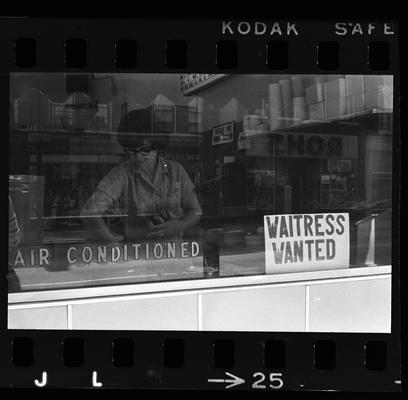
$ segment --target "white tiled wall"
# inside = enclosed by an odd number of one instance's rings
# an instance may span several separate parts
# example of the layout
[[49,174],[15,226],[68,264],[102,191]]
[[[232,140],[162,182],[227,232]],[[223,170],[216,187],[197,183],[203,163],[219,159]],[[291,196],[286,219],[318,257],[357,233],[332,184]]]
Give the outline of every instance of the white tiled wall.
[[391,275],[380,275],[364,278],[353,278],[308,282],[299,282],[295,284],[263,285],[257,287],[223,288],[158,294],[134,295],[120,298],[73,301],[64,305],[35,308],[35,304],[31,304],[25,308],[21,305],[9,307],[8,327],[12,329],[88,329],[111,330],[192,330],[251,331],[378,332],[390,332],[391,320]]
[[311,285],[309,291],[309,331],[340,332],[390,332],[391,326],[391,277],[385,277],[376,279],[334,283]]
[[201,312],[202,330],[229,331],[272,331],[276,330],[287,331],[304,331],[305,327],[305,286],[291,286],[293,287],[268,288],[209,293],[201,295]]
[[109,301],[80,304],[76,304],[72,306],[72,329],[130,330],[197,330],[198,326],[197,319],[197,296],[183,294],[178,296],[150,297],[139,296],[131,300]]
[[53,307],[43,307],[33,308],[11,309],[8,310],[8,329],[68,329],[67,306],[55,306]]

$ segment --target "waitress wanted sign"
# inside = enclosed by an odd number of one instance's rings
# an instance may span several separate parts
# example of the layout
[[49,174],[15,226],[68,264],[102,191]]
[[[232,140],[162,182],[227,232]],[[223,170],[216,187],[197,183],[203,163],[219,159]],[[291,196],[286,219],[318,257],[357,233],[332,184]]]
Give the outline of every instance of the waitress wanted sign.
[[321,214],[300,214],[272,215],[264,216],[265,248],[266,273],[272,274],[277,273],[309,271],[345,268],[349,268],[349,213],[323,213]]

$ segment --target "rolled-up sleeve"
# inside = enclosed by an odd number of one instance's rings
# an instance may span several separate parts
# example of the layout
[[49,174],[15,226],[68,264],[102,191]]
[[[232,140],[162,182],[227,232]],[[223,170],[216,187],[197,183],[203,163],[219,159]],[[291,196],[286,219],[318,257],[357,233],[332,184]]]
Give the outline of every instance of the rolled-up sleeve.
[[122,194],[125,180],[125,171],[122,165],[119,165],[112,169],[102,180],[95,191],[85,203],[81,210],[81,216],[92,216],[101,215],[108,210],[112,203],[120,198]]

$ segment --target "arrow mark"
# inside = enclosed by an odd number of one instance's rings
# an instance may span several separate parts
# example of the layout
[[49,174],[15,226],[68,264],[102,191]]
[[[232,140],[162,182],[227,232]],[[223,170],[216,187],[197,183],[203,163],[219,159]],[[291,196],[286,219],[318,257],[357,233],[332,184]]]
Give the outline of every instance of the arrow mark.
[[226,386],[226,389],[234,387],[239,385],[245,383],[245,380],[232,374],[228,372],[226,372],[226,375],[233,379],[208,379],[208,382],[215,383],[228,383],[230,384]]

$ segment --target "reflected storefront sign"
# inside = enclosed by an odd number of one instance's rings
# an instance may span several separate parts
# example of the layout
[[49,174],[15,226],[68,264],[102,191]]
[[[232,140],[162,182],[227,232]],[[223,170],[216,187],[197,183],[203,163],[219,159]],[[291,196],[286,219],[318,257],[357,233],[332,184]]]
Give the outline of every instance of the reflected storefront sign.
[[249,140],[249,144],[247,148],[247,155],[252,156],[258,156],[272,154],[279,156],[294,157],[319,157],[336,158],[357,159],[358,141],[357,136],[353,135],[303,134],[297,133],[275,133],[267,136],[254,137]]
[[222,74],[180,74],[180,83],[179,81],[180,92],[184,95],[191,95],[195,91],[201,89],[222,79],[228,77],[228,75]]

